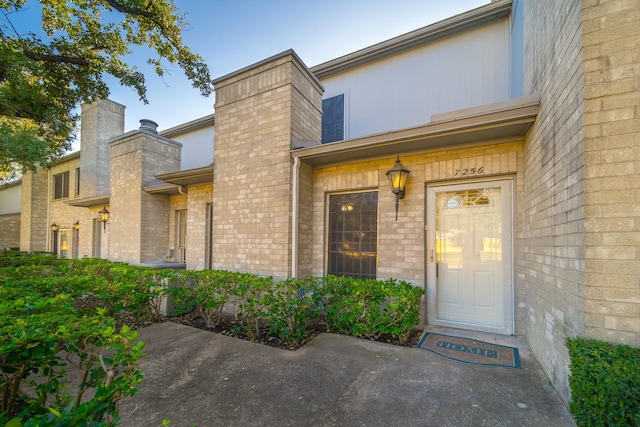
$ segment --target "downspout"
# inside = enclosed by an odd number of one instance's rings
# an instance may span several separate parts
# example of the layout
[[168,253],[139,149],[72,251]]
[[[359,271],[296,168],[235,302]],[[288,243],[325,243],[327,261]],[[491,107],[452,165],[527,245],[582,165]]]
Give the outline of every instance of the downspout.
[[292,250],[291,257],[292,255],[291,268],[291,277],[296,279],[298,270],[298,220],[299,216],[298,212],[299,198],[299,187],[300,161],[298,157],[294,157],[293,169],[292,196],[292,212],[291,233],[292,239],[291,246]]
[[178,189],[179,194],[183,195],[187,195],[187,192],[185,187],[181,185],[180,186],[179,184]]
[[[47,214],[46,231],[45,248],[45,252],[49,251],[50,248],[53,249],[51,243],[51,237],[52,233],[50,229],[51,220],[50,215],[50,208],[51,200],[53,196],[48,193],[52,190],[51,181],[51,168],[47,166],[48,174],[46,197]],[[31,240],[29,243],[30,252],[33,252],[32,247]],[[32,240],[31,231],[29,239]],[[32,204],[32,210],[33,208],[33,201]],[[36,172],[32,172],[32,175]],[[30,228],[33,229],[33,227]]]

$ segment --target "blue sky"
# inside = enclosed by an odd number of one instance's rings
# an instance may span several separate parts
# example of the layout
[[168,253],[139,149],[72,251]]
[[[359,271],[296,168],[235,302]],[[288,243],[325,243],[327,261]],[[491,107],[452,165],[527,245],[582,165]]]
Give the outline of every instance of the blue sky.
[[[179,9],[186,13],[189,26],[183,34],[186,44],[205,59],[214,79],[291,48],[310,67],[486,4],[491,0],[325,0],[319,3],[300,0],[174,0]],[[146,74],[149,104],[144,106],[133,90],[120,87],[117,82],[112,85],[110,98],[126,106],[126,131],[138,128],[140,119],[145,118],[157,121],[161,130],[213,113],[214,97],[204,98],[193,88],[177,66],[170,66],[162,79],[146,66],[144,52],[138,52],[126,62],[135,63]],[[40,26],[39,15],[27,25]]]

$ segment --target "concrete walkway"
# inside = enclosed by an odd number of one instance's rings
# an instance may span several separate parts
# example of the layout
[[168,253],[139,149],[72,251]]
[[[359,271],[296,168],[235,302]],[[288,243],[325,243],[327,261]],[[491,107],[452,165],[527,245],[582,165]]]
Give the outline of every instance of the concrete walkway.
[[[424,350],[396,346],[332,334],[322,334],[297,352],[282,350],[168,322],[143,329],[139,332],[148,356],[141,364],[145,377],[138,394],[124,400],[121,408],[122,426],[162,426],[162,419],[170,419],[172,427],[199,426],[526,426],[575,426],[571,416],[552,388],[537,362],[522,341],[516,338],[477,334],[474,338],[519,347],[522,369],[472,365],[449,360]],[[471,335],[463,331],[446,330],[451,335]]]

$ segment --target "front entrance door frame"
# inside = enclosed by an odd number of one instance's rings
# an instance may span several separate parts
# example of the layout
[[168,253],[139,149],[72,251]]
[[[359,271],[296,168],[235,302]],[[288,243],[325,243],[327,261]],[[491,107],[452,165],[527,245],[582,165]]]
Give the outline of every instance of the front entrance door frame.
[[[512,335],[515,330],[515,320],[514,309],[515,305],[514,290],[514,249],[513,240],[514,230],[514,179],[510,177],[497,177],[492,179],[482,179],[461,181],[429,183],[425,187],[426,197],[426,237],[425,241],[426,267],[427,322],[431,325],[442,326]],[[437,272],[436,251],[436,207],[435,198],[436,192],[445,190],[476,188],[480,186],[501,187],[503,194],[502,226],[504,231],[503,253],[504,307],[504,327],[495,327],[447,321],[437,318],[437,295],[436,276]]]

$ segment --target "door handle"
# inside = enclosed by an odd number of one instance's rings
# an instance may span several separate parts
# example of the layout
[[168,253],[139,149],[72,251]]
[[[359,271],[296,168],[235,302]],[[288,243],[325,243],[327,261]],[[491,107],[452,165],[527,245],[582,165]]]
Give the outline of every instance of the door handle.
[[435,262],[434,261],[434,253],[433,249],[430,249],[429,254],[429,258],[431,263]]

